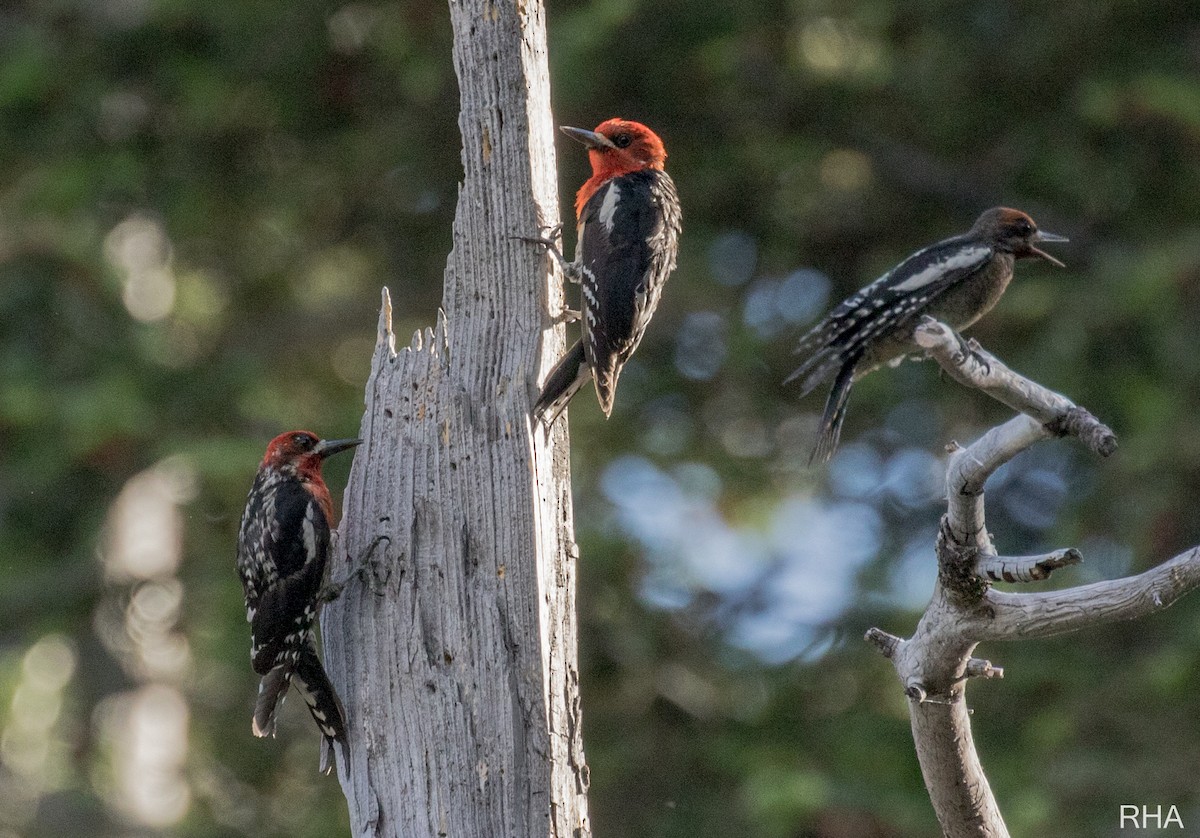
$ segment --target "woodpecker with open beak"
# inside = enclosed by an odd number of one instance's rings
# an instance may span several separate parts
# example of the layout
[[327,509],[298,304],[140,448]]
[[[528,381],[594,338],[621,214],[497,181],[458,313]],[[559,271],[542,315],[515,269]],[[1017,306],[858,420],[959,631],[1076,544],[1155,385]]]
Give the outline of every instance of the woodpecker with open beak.
[[1012,278],[1016,260],[1036,257],[1062,268],[1064,263],[1040,248],[1039,244],[1067,242],[1065,237],[1039,230],[1030,216],[1018,210],[999,207],[986,210],[967,233],[941,241],[914,253],[883,276],[840,303],[802,338],[795,352],[807,358],[786,381],[801,379],[802,398],[831,376],[835,379],[826,403],[811,461],[827,461],[837,446],[852,382],[883,365],[921,351],[913,341],[913,329],[926,314],[960,331],[972,325],[998,302]]

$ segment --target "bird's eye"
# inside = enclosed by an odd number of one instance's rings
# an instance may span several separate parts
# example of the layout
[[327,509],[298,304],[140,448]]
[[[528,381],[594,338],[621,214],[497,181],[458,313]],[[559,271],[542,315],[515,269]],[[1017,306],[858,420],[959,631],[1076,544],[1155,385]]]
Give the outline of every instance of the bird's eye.
[[1022,219],[1017,222],[1016,227],[1017,233],[1022,236],[1028,236],[1035,232],[1035,229],[1029,220]]
[[298,449],[307,450],[313,446],[314,442],[313,438],[309,435],[305,434],[297,434],[293,436],[293,442]]
[[625,133],[617,134],[613,139],[613,143],[619,148],[627,148],[632,142],[632,135]]

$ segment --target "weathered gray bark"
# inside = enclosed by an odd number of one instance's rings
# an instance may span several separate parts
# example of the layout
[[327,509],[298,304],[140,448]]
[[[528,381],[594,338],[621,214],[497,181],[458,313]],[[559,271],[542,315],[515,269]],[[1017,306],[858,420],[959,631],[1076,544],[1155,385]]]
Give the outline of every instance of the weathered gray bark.
[[984,391],[1022,413],[965,448],[954,448],[947,470],[948,509],[937,542],[939,573],[934,594],[912,637],[906,640],[873,628],[865,638],[892,661],[909,698],[912,732],[925,782],[944,834],[953,838],[1000,838],[1008,833],[974,746],[965,698],[965,682],[970,677],[1000,678],[1004,670],[971,655],[980,641],[1048,636],[1113,621],[1142,617],[1167,607],[1200,583],[1200,546],[1139,575],[1047,593],[1014,593],[992,590],[988,577],[1023,582],[1047,578],[1053,570],[1080,561],[1079,553],[1071,548],[1042,556],[1011,558],[997,556],[984,522],[984,483],[998,467],[1038,441],[1059,435],[1072,435],[1104,457],[1117,447],[1111,431],[1067,399],[1017,374],[976,346],[972,355],[961,351],[958,339],[945,325],[929,320],[917,329],[916,339],[956,381]]
[[326,665],[348,712],[351,758],[338,766],[355,836],[447,836],[469,838],[590,835],[586,797],[588,774],[581,745],[576,648],[574,547],[567,442],[561,425],[553,436],[531,426],[529,413],[539,375],[562,350],[562,329],[554,329],[546,311],[561,309],[561,285],[538,250],[511,237],[532,234],[558,218],[543,5],[537,0],[502,5],[485,0],[451,0],[455,64],[460,84],[464,174],[445,277],[442,315],[397,354],[391,329],[391,302],[385,290],[358,451],[353,464],[331,579],[346,579],[354,562],[371,551],[377,578],[351,582],[322,615]]

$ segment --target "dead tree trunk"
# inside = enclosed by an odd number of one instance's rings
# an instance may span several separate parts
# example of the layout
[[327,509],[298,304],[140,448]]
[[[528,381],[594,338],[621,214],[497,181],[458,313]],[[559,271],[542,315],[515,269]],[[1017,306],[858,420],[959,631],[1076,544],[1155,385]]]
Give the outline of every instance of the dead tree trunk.
[[449,836],[590,836],[586,799],[588,776],[581,744],[576,649],[574,545],[566,436],[532,428],[529,413],[539,375],[562,350],[562,329],[554,329],[548,311],[561,309],[562,285],[537,249],[513,239],[559,220],[543,9],[540,0],[503,4],[482,0],[451,0],[455,67],[460,82],[463,177],[438,322],[396,353],[386,290],[368,388],[359,449],[352,468],[332,578],[345,579],[353,561],[373,550],[374,585],[352,581],[321,618],[327,666],[346,706],[351,760],[338,766],[355,836]]
[[976,346],[972,354],[962,353],[959,340],[947,327],[928,318],[917,330],[916,339],[957,382],[985,391],[1021,414],[989,432],[967,448],[956,448],[949,461],[947,479],[948,507],[936,545],[939,574],[933,597],[911,638],[905,640],[872,627],[866,638],[892,661],[908,696],[913,735],[926,786],[944,834],[953,838],[1001,838],[1009,835],[974,746],[965,696],[968,677],[1000,678],[1004,670],[972,655],[979,642],[1044,637],[1113,621],[1138,618],[1161,610],[1200,584],[1200,546],[1139,575],[1041,594],[994,591],[989,581],[1030,582],[1047,578],[1053,570],[1081,561],[1080,553],[1070,548],[1041,556],[1003,557],[996,554],[984,518],[984,483],[997,468],[1037,441],[1070,434],[1104,457],[1116,449],[1113,432],[1065,398],[1015,373]]

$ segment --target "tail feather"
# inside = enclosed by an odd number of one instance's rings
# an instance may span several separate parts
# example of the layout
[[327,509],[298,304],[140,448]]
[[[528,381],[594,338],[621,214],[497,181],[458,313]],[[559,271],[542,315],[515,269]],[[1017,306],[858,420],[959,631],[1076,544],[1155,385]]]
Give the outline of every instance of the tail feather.
[[[793,353],[807,358],[785,381],[785,385],[799,378],[804,378],[801,397],[805,396],[819,385],[834,371],[853,357],[861,357],[867,345],[886,329],[895,325],[891,320],[881,319],[863,321],[865,316],[860,293],[845,302],[803,336]],[[849,305],[849,311],[841,311]]]
[[615,401],[615,393],[618,379],[622,365],[616,357],[605,358],[606,363],[604,367],[597,366],[590,371],[594,383],[599,405],[606,418],[611,416]]
[[816,349],[828,347],[838,334],[840,326],[839,322],[831,317],[827,317],[815,325],[803,335],[791,352],[796,355],[808,355]]
[[826,402],[816,444],[809,460],[810,464],[828,462],[837,447],[846,412],[846,407],[853,382],[857,364],[862,355],[856,354],[847,359],[837,374]]
[[284,662],[270,669],[261,679],[252,722],[252,732],[257,737],[274,736],[277,713],[285,698],[294,670],[294,663]]
[[591,369],[587,362],[582,342],[577,342],[559,361],[548,376],[538,399],[533,409],[533,414],[548,427],[554,424],[576,392],[592,378]]
[[841,365],[844,361],[841,351],[833,348],[827,348],[811,357],[806,361],[784,380],[785,385],[803,377],[800,396],[802,398],[806,396],[827,379],[831,373]]
[[343,763],[348,763],[349,753],[346,731],[344,708],[311,643],[302,649],[295,673],[296,685],[323,736],[319,770],[326,775],[333,769],[333,742],[341,744]]

